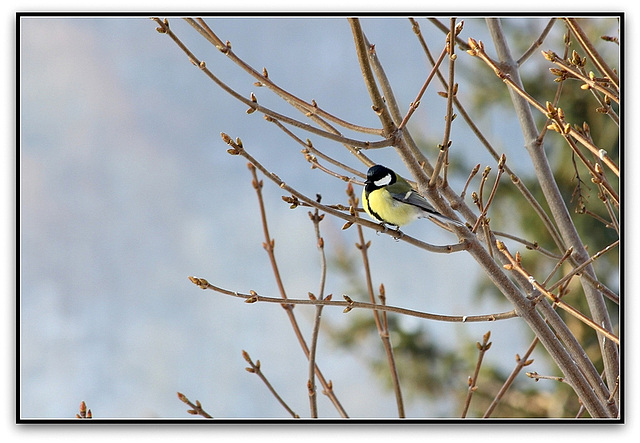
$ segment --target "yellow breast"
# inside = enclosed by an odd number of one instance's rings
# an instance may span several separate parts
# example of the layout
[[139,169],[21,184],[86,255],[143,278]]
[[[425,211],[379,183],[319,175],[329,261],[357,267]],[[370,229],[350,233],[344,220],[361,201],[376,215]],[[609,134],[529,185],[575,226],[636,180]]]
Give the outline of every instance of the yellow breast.
[[363,190],[362,200],[364,209],[373,219],[390,224],[398,226],[403,226],[415,220],[421,216],[423,212],[414,206],[395,200],[386,189],[378,189],[369,193],[368,198],[365,198],[367,193]]

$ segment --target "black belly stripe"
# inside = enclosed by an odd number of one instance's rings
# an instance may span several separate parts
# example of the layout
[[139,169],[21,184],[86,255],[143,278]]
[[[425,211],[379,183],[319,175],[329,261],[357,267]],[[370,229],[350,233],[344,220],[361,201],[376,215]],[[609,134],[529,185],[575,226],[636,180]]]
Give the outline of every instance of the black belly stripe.
[[[370,214],[372,215],[378,220],[385,223],[387,222],[376,212],[371,208],[368,198],[367,199],[366,202],[367,208]],[[370,195],[369,194],[369,193],[367,193],[367,197]]]

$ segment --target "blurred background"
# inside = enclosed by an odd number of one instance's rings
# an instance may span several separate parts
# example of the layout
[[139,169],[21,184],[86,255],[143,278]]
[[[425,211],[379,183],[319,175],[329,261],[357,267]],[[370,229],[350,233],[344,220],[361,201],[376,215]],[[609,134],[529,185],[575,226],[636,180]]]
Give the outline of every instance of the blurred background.
[[[19,19],[19,336],[20,418],[73,418],[84,399],[96,418],[190,418],[175,392],[182,392],[216,418],[264,418],[288,416],[258,378],[246,372],[241,350],[246,350],[290,407],[303,417],[308,417],[307,363],[280,305],[246,304],[241,300],[199,289],[187,279],[193,275],[230,290],[279,296],[263,243],[262,223],[246,160],[228,155],[220,132],[241,138],[246,149],[286,183],[309,196],[322,195],[323,203],[346,203],[345,184],[309,166],[296,143],[257,113],[245,114],[246,106],[233,99],[190,63],[182,51],[146,17],[66,17],[26,16]],[[207,23],[223,41],[229,40],[236,54],[283,88],[348,121],[365,126],[379,127],[363,83],[346,17],[225,17],[207,18]],[[489,324],[448,324],[395,316],[393,343],[417,345],[404,367],[422,354],[425,363],[401,373],[408,417],[456,417],[461,412],[451,394],[464,395],[477,358],[475,344],[490,329],[493,346],[484,365],[504,377],[513,369],[515,353],[524,354],[532,337],[518,318]],[[478,275],[473,260],[464,253],[441,255],[420,250],[367,230],[374,287],[384,282],[388,304],[434,313],[456,315],[488,314],[512,309]],[[316,362],[352,418],[394,418],[398,414],[381,359],[382,347],[367,312],[324,308]],[[318,291],[320,274],[314,231],[305,207],[292,210],[281,198],[283,191],[265,179],[264,198],[275,251],[289,298],[304,298]],[[404,113],[416,96],[430,69],[407,18],[380,18],[362,18],[362,26],[382,62]],[[491,105],[478,89],[494,75],[477,60],[460,53],[456,72],[461,102],[469,104],[477,123],[523,179],[533,175],[514,114]],[[342,232],[342,221],[328,217],[320,224],[330,264],[326,293],[366,301],[355,227]],[[169,17],[171,28],[209,69],[247,98],[253,91],[261,104],[298,119],[304,119],[215,49],[184,21]],[[446,100],[436,94],[442,86],[434,81],[408,127],[428,157],[435,159],[442,136]],[[461,122],[453,121],[451,182],[458,192],[477,163],[496,169],[495,162]],[[505,26],[524,48],[541,33],[549,18],[510,18]],[[457,243],[456,236],[427,221],[419,221],[402,230],[431,244]],[[295,129],[300,139],[310,138],[316,148],[364,172],[366,168],[337,144]],[[484,41],[491,56],[494,52],[483,19],[465,18],[463,37]],[[429,47],[437,57],[444,44],[444,34],[423,18],[416,17]],[[387,149],[367,153],[374,160],[406,174],[396,154]],[[297,307],[294,311],[308,340],[313,326],[314,308]],[[562,26],[555,26],[542,48],[562,53]],[[340,417],[326,397],[319,395],[320,417]],[[542,374],[555,370],[536,349],[534,370]],[[619,35],[616,19],[600,20],[602,34]],[[506,219],[498,227],[517,234],[523,229]],[[537,383],[536,390],[557,389],[551,384]]]

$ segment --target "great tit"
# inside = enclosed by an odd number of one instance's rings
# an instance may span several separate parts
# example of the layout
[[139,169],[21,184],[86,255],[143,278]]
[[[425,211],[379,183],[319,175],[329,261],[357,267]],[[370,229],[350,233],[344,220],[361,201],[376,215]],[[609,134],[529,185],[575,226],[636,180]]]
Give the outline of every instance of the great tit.
[[461,222],[452,219],[441,214],[431,206],[427,200],[411,187],[407,181],[390,169],[381,165],[373,165],[368,171],[362,195],[362,203],[366,212],[375,220],[398,227],[405,225],[419,218],[426,218],[437,219],[443,222],[463,226]]

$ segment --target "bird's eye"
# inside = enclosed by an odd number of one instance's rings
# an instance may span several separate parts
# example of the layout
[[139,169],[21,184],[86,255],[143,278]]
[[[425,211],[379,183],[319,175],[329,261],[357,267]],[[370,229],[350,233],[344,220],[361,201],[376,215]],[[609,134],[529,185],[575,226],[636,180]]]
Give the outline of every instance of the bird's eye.
[[374,181],[374,184],[378,187],[382,187],[387,185],[391,182],[391,178],[392,179],[390,174],[386,174],[386,175],[381,178],[381,179]]

